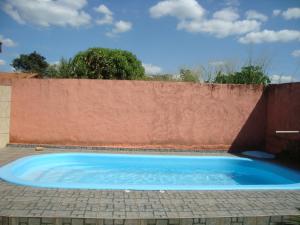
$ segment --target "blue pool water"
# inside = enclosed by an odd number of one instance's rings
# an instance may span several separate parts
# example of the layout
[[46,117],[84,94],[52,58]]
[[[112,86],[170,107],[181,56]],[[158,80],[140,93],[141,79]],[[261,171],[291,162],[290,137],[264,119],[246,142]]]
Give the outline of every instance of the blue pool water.
[[300,173],[273,164],[247,158],[208,156],[180,156],[158,155],[137,155],[115,154],[79,153],[63,153],[61,154],[48,154],[25,157],[12,162],[0,168],[0,176],[3,180],[17,184],[38,187],[61,188],[100,189],[141,190],[225,190],[248,189],[300,189]]

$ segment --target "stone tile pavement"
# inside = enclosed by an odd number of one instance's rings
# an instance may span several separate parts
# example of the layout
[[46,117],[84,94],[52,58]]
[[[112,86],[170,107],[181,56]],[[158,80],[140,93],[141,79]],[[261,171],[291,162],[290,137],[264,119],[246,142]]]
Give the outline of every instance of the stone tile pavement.
[[[30,218],[39,218],[40,224],[52,225],[54,222],[42,222],[42,218],[64,218],[81,219],[79,223],[64,223],[60,220],[56,224],[102,224],[107,225],[117,224],[124,225],[120,221],[136,220],[138,224],[147,219],[147,224],[152,224],[148,221],[155,220],[154,224],[162,225],[177,224],[169,221],[174,218],[186,219],[197,218],[199,221],[186,224],[189,225],[201,225],[213,224],[206,220],[202,224],[199,219],[215,218],[268,218],[268,224],[271,224],[271,218],[278,216],[296,215],[300,215],[300,191],[224,191],[129,191],[89,190],[59,189],[36,188],[14,185],[0,180],[0,216],[4,222],[0,222],[4,225],[8,221],[15,217],[15,224],[22,224],[25,225],[36,223],[20,222],[20,218],[27,217],[23,220]],[[38,152],[31,148],[24,148],[8,147],[0,150],[0,166],[10,161],[23,156],[35,154],[72,151],[99,152],[99,150],[61,149],[45,149],[44,151]],[[231,219],[229,224],[242,225],[247,224],[243,222],[232,222]],[[95,223],[88,223],[84,219],[94,219]],[[209,154],[207,153],[189,153],[192,154]],[[111,220],[110,222],[104,223],[103,220]],[[182,224],[187,222],[179,222]]]

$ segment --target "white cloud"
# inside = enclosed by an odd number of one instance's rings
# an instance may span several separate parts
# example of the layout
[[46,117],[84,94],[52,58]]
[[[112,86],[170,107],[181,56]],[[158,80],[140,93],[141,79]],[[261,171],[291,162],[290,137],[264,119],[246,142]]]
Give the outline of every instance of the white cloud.
[[299,19],[300,17],[300,8],[288,8],[287,10],[283,11],[282,11],[278,9],[273,10],[273,14],[274,16],[278,16],[281,15],[284,19],[288,20],[293,19]]
[[239,35],[254,31],[258,31],[261,25],[261,21],[252,19],[250,20],[239,20],[239,15],[236,8],[231,7],[227,7],[213,13],[212,18],[209,19],[205,17],[205,9],[195,0],[163,0],[150,8],[150,13],[151,17],[156,18],[160,18],[166,16],[170,16],[174,17],[178,19],[177,29],[195,33],[199,32],[204,33],[208,33],[220,38],[226,37],[232,35]]
[[279,16],[281,14],[281,10],[277,9],[276,9],[274,10],[273,11],[273,16]]
[[114,37],[121,33],[127,32],[131,30],[132,28],[132,23],[127,21],[123,21],[121,20],[119,21],[114,23],[114,27],[111,31],[106,33],[106,35],[110,37]]
[[105,15],[113,15],[113,14],[108,8],[108,7],[103,4],[100,5],[94,9],[96,11]]
[[274,42],[285,42],[296,41],[300,41],[300,31],[294,30],[281,30],[277,31],[269,30],[262,30],[264,31],[252,32],[251,32],[247,34],[243,37],[239,38],[239,42],[246,44],[251,43],[255,43]]
[[300,49],[296,49],[298,50],[295,50],[290,54],[294,57],[300,57]]
[[48,27],[52,25],[59,26],[69,26],[76,27],[85,25],[89,24],[91,19],[90,15],[83,11],[84,6],[87,4],[87,0],[28,0],[27,1],[21,0],[6,0],[3,6],[3,10],[16,21],[21,24],[29,23],[45,27]]
[[231,21],[235,21],[239,18],[239,14],[238,14],[236,9],[229,7],[230,8],[225,8],[215,12],[213,15],[213,18],[217,20]]
[[6,64],[6,62],[4,60],[0,59],[0,66],[2,66]]
[[113,16],[113,12],[106,6],[102,4],[95,8],[94,9],[94,10],[102,14],[103,14],[104,17],[101,19],[96,20],[96,23],[99,25],[109,25],[113,26],[111,30],[112,31],[106,32],[106,36],[111,37],[116,37],[118,34],[130,31],[132,28],[132,23],[128,21],[121,20],[117,21],[114,20]]
[[269,78],[271,78],[271,82],[274,83],[286,83],[293,82],[295,81],[293,77],[291,76],[275,75],[273,75]]
[[21,24],[25,24],[25,22],[21,17],[18,11],[14,9],[15,8],[11,5],[9,4],[4,4],[3,6],[3,10],[16,21]]
[[225,0],[225,5],[228,6],[235,6],[236,7],[240,5],[240,4],[239,0]]
[[161,67],[150,64],[143,63],[143,66],[145,69],[146,74],[153,75],[158,74],[162,72],[162,68]]
[[300,17],[300,8],[288,8],[287,10],[282,12],[282,16],[287,20],[294,19],[299,19]]
[[15,47],[17,45],[13,40],[9,38],[6,38],[2,35],[0,35],[0,41],[2,42],[3,46],[10,47]]
[[250,10],[246,11],[246,18],[249,20],[253,19],[255,20],[259,20],[264,22],[268,20],[268,17],[265,15],[254,10]]
[[106,6],[102,4],[103,5],[100,5],[96,8],[95,9],[96,12],[103,14],[103,18],[101,19],[96,20],[96,23],[100,25],[107,24],[112,24],[113,22],[113,14]]
[[195,0],[165,0],[158,3],[152,7],[150,9],[150,13],[151,17],[155,18],[159,18],[165,16],[172,16],[177,18],[181,20],[186,19],[198,19],[204,16],[205,11],[199,3]]
[[193,20],[195,21],[186,22],[188,21],[183,21],[178,24],[177,28],[185,30],[189,32],[201,32],[208,33],[214,35],[219,38],[228,37],[226,36],[244,34],[253,31],[259,30],[261,23],[257,21],[253,20],[245,20],[229,21],[216,19],[212,19],[211,20],[197,21]]
[[132,23],[127,21],[123,21],[121,20],[117,22],[116,21],[115,26],[113,30],[114,33],[121,33],[126,32],[132,29]]

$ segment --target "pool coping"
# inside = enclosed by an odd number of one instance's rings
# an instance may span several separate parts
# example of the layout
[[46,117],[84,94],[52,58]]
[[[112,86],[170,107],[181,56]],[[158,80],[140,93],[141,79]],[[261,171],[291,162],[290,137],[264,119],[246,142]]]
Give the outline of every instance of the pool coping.
[[[194,152],[219,153],[228,153],[229,150],[224,149],[220,149],[214,150],[216,149],[196,148],[191,149],[187,148],[179,148],[181,147],[176,148],[156,147],[137,147],[133,146],[129,147],[123,146],[83,146],[61,145],[39,144],[25,144],[11,143],[6,145],[8,146],[6,147],[28,148],[33,148],[40,147],[50,149],[61,149],[70,150],[74,149],[83,150],[90,150],[107,151],[111,151],[116,152],[114,151],[123,152],[141,152],[145,153],[149,152],[162,153],[175,153],[179,152],[190,153]],[[238,153],[241,151],[234,150],[236,151],[232,151],[232,153]]]
[[[13,185],[4,181],[0,180],[0,217],[10,217],[55,218],[59,218],[117,220],[141,220],[145,219],[149,220],[154,219],[158,220],[202,218],[273,217],[279,216],[300,215],[300,191],[296,190],[258,190],[210,191],[120,191],[98,190],[60,189],[37,188]],[[16,147],[10,146],[0,150],[0,166],[18,158],[24,156],[46,153],[71,152],[92,152],[127,153],[136,154],[138,151],[118,151],[110,149],[100,150],[81,148],[70,148],[66,149],[54,148],[46,148],[42,151],[36,151],[31,147]],[[206,155],[232,155],[225,152],[211,152],[210,150],[206,152],[174,152],[171,154]],[[142,150],[144,154],[170,154],[170,152],[145,152]]]

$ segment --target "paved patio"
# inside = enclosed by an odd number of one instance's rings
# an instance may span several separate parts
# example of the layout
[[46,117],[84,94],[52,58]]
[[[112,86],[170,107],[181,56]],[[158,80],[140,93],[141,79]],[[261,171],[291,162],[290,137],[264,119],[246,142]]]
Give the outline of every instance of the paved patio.
[[[115,191],[81,190],[53,189],[36,188],[14,185],[0,180],[0,217],[16,217],[61,218],[116,219],[159,219],[182,218],[252,217],[269,216],[300,215],[300,191],[166,191],[162,192],[158,191]],[[106,150],[70,149],[60,149],[56,148],[46,149],[42,151],[36,151],[32,148],[7,147],[0,150],[0,165],[2,165],[23,156],[36,154],[66,152],[112,152]],[[216,153],[208,153],[194,152],[187,154],[201,155],[218,154]],[[171,153],[167,154],[186,154],[178,152]],[[122,153],[133,153],[126,151],[122,151]],[[133,151],[136,153],[145,153],[143,152]],[[150,152],[151,155],[156,152]],[[158,154],[165,154],[161,152]],[[227,155],[227,153],[220,153]]]

